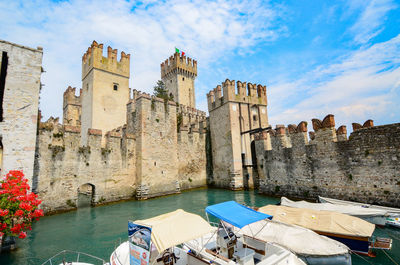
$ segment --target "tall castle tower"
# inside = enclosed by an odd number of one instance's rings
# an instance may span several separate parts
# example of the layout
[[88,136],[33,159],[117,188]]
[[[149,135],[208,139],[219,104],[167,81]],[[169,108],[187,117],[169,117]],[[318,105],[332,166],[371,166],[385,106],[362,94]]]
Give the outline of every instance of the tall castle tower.
[[193,108],[195,108],[195,87],[194,82],[197,75],[197,61],[185,56],[180,56],[180,53],[176,53],[168,59],[161,63],[161,76],[162,80],[166,86],[168,93],[173,95],[175,101],[186,106]]
[[82,58],[82,90],[81,101],[82,105],[81,124],[81,144],[86,145],[87,139],[87,133],[89,128],[101,129],[104,133],[120,126],[126,123],[126,104],[128,103],[130,94],[129,87],[130,65],[130,54],[121,53],[121,57],[119,61],[117,59],[117,49],[107,48],[107,57],[103,57],[103,44],[99,44],[94,40]]

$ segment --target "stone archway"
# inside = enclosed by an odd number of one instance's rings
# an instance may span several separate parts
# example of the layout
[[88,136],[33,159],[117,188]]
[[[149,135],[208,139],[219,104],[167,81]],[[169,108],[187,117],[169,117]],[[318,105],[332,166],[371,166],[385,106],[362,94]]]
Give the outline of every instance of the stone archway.
[[94,185],[90,183],[87,183],[80,186],[77,191],[78,192],[78,196],[77,205],[78,208],[85,207],[93,206],[94,204],[95,189],[95,185]]

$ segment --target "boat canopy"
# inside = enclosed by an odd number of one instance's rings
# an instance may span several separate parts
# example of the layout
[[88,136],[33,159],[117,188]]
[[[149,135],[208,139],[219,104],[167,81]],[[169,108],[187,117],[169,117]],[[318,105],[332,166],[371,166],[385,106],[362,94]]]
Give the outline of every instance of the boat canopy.
[[156,247],[159,253],[171,247],[200,237],[215,230],[208,222],[198,215],[186,212],[179,208],[178,210],[148,219],[144,220],[137,220],[133,223],[150,227],[152,228],[151,236],[151,240]]
[[364,208],[360,206],[354,205],[340,205],[329,203],[312,203],[304,201],[294,201],[290,200],[285,197],[281,197],[281,205],[290,207],[299,208],[303,208],[315,210],[320,210],[337,212],[354,216],[361,217],[365,217],[384,216],[389,213],[385,210],[369,208]]
[[335,212],[325,211],[321,211],[306,209],[302,209],[283,206],[268,205],[257,209],[261,212],[271,214],[275,217],[272,220],[284,223],[301,226],[317,232],[324,232],[343,235],[366,237],[372,236],[375,226],[375,225],[356,217]]
[[[270,220],[263,220],[246,226],[241,229],[243,234],[265,241],[278,244],[298,254],[306,256],[335,256],[349,253],[349,248],[342,243],[324,236],[321,236],[309,229],[298,226],[277,222]],[[255,234],[252,232],[257,231]]]
[[261,220],[268,219],[272,219],[272,216],[264,213],[258,212],[252,209],[238,203],[234,201],[229,201],[217,204],[206,207],[205,211],[210,214],[226,222],[239,228],[241,228],[247,225]]

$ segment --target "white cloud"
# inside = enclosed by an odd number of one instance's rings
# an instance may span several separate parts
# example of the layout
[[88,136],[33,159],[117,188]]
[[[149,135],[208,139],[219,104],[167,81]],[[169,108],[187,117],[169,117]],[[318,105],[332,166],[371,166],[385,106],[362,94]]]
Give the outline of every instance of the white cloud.
[[362,11],[355,24],[350,28],[350,32],[354,35],[354,41],[359,44],[364,44],[376,36],[382,31],[386,16],[388,12],[397,6],[390,0],[372,0],[367,2],[363,1],[356,0],[354,1],[348,1],[351,10],[362,8]]
[[109,1],[102,0],[94,1],[73,0],[69,2],[56,3],[49,1],[14,1],[0,2],[0,34],[1,38],[17,43],[34,47],[43,45],[44,51],[43,65],[46,71],[42,76],[42,81],[45,85],[41,95],[41,108],[46,116],[53,115],[60,116],[62,109],[62,93],[68,85],[81,87],[81,57],[93,40],[131,54],[131,88],[151,92],[153,86],[160,77],[160,63],[171,55],[175,46],[184,50],[188,56],[194,56],[199,62],[199,67],[206,69],[209,64],[238,49],[245,51],[257,43],[275,40],[284,29],[272,23],[279,17],[280,9],[259,1],[229,1],[225,0],[207,1],[196,0],[187,2],[174,0],[137,5],[134,1],[130,2],[121,0]]
[[282,124],[297,123],[303,120],[309,121],[313,118],[323,119],[328,114],[335,114],[337,126],[343,124],[349,125],[353,122],[361,123],[368,119],[399,122],[394,119],[400,116],[400,91],[399,87],[400,77],[400,34],[389,41],[378,43],[370,47],[355,51],[339,59],[339,62],[324,65],[304,74],[301,79],[294,82],[283,82],[272,85],[268,95],[271,108],[270,115],[271,124]]

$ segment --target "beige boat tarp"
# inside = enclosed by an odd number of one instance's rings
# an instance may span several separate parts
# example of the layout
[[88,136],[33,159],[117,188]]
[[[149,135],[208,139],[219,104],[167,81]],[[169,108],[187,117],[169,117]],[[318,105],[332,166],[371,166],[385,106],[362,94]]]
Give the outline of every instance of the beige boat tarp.
[[240,232],[238,232],[261,240],[278,244],[292,251],[297,254],[308,256],[334,256],[349,253],[349,248],[345,245],[337,241],[318,234],[309,229],[302,227],[278,222],[269,220],[263,220],[248,225],[242,228]]
[[379,209],[364,208],[359,206],[351,205],[338,205],[330,203],[312,203],[304,201],[294,201],[290,200],[285,197],[281,197],[281,205],[290,207],[299,208],[303,208],[315,210],[319,210],[337,212],[354,216],[361,217],[366,217],[383,216],[387,215],[387,211]]
[[334,212],[326,211],[319,211],[307,209],[291,208],[291,207],[271,205],[267,205],[258,209],[259,211],[273,216],[273,220],[284,223],[301,226],[315,231],[326,232],[336,234],[366,237],[370,237],[375,229],[375,225],[356,217]]
[[199,215],[186,212],[181,209],[176,210],[176,211],[161,215],[149,219],[133,221],[137,224],[151,227],[152,230],[151,235],[151,240],[159,252],[160,253],[166,249],[193,239],[198,238],[210,232],[214,231],[213,227]]

